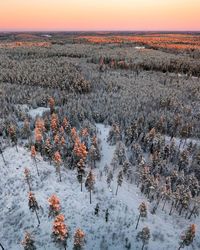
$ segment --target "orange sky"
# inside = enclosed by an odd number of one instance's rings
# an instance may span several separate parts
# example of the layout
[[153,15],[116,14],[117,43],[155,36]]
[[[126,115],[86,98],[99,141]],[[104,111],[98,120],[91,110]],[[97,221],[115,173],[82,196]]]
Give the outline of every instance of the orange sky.
[[200,30],[200,0],[0,0],[0,31],[19,30],[76,30]]

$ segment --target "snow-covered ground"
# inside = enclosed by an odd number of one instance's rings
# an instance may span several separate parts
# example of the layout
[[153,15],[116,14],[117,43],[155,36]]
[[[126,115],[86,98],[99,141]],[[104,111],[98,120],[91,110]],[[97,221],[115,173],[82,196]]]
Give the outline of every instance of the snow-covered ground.
[[48,111],[49,111],[49,108],[41,107],[39,107],[35,109],[31,109],[30,108],[29,113],[32,118],[35,118],[37,116],[42,116],[43,112]]
[[33,109],[34,108],[29,108],[29,106],[25,104],[21,105],[17,105],[17,107],[24,111],[25,112],[26,112],[34,119],[38,116],[40,116],[40,118],[45,111],[49,111],[50,109],[46,107],[40,107]]
[[135,49],[140,49],[138,50],[142,49],[146,49],[145,48],[144,46],[136,46]]
[[[61,168],[62,178],[62,182],[58,181],[54,166],[44,161],[38,154],[38,164],[40,175],[38,178],[34,163],[30,156],[30,152],[24,148],[20,147],[18,154],[15,148],[10,147],[5,150],[4,154],[7,164],[5,167],[0,155],[1,180],[0,185],[0,243],[4,246],[5,250],[19,250],[24,248],[19,244],[25,235],[25,231],[29,230],[34,238],[37,249],[42,250],[52,250],[59,249],[52,241],[50,236],[53,223],[53,219],[48,217],[48,200],[53,193],[61,199],[61,213],[64,213],[70,236],[68,240],[68,249],[73,249],[73,236],[76,229],[80,227],[85,234],[85,249],[90,250],[121,250],[125,249],[125,237],[131,244],[131,249],[141,249],[142,243],[136,241],[136,235],[144,226],[149,226],[151,231],[151,237],[148,247],[149,250],[178,250],[180,233],[191,223],[197,224],[197,233],[193,244],[188,249],[200,250],[200,232],[199,228],[200,222],[199,218],[187,220],[175,214],[169,217],[169,205],[167,204],[164,211],[161,212],[162,202],[158,209],[156,214],[153,215],[149,212],[152,205],[147,202],[148,210],[148,218],[141,219],[137,231],[135,228],[138,216],[138,208],[141,202],[146,200],[135,184],[128,183],[125,179],[116,196],[115,193],[118,170],[115,172],[114,179],[111,185],[112,193],[107,186],[105,172],[101,178],[100,171],[103,171],[105,163],[110,164],[116,146],[108,146],[107,139],[109,128],[101,124],[97,124],[98,136],[101,140],[102,154],[102,158],[95,169],[96,183],[94,192],[92,195],[92,205],[89,204],[89,194],[83,186],[83,192],[80,191],[80,185],[77,180],[77,171]],[[38,226],[35,214],[28,210],[28,197],[29,193],[28,186],[24,180],[24,167],[29,168],[32,178],[31,186],[40,207],[39,214],[41,224]],[[99,216],[94,216],[94,209],[97,203],[100,205]],[[105,223],[105,210],[109,208],[109,221]]]

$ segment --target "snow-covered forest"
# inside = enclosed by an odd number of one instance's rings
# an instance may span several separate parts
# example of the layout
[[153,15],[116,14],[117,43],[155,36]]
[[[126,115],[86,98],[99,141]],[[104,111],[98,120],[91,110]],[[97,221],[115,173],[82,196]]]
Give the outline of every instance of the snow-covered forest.
[[[200,249],[200,220],[199,215],[200,197],[200,105],[199,76],[182,72],[179,67],[169,71],[158,68],[147,69],[139,67],[136,60],[134,67],[127,67],[127,60],[134,60],[129,54],[130,48],[125,45],[96,44],[80,43],[64,35],[60,38],[52,36],[39,38],[52,43],[50,46],[34,46],[4,47],[0,48],[0,177],[0,250],[31,250],[78,249],[99,250],[146,249],[152,250],[183,249]],[[190,60],[189,54],[182,55],[160,51],[165,61],[173,62],[167,56],[175,57],[181,63],[184,57]],[[132,46],[132,51],[140,62],[146,52]],[[157,51],[153,60],[156,66]]]

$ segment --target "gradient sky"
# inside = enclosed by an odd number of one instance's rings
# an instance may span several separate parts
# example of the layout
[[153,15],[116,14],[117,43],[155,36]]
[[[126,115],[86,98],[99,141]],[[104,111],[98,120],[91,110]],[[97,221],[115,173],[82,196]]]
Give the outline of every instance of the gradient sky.
[[45,31],[54,30],[137,30],[200,30],[200,0],[0,0],[0,30],[2,31],[41,30]]

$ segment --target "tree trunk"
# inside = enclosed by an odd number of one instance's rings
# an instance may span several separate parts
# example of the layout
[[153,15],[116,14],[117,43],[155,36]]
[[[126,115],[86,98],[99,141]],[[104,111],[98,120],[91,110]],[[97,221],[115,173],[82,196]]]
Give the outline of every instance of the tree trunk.
[[6,165],[5,159],[3,155],[3,153],[1,153],[4,164]]
[[136,228],[137,229],[140,219],[141,215],[141,213],[140,213],[137,221]]
[[81,193],[82,191],[82,174],[81,176]]
[[1,246],[2,250],[5,250],[1,243],[0,244],[0,248]]
[[179,211],[179,215],[181,215],[183,209],[183,205],[182,205],[180,210]]
[[16,147],[16,151],[18,152],[17,144],[15,145]]
[[38,222],[39,225],[40,223],[39,217],[36,209],[35,210],[36,215]]
[[119,184],[118,186],[117,184],[116,194],[117,196],[118,190]]
[[61,183],[61,175],[60,168],[60,164],[58,167],[59,175],[59,179]]
[[189,216],[188,215],[188,219],[190,219],[196,208],[195,204]]
[[166,203],[166,198],[165,200],[162,208],[162,212],[163,211]]
[[31,190],[30,183],[28,179],[27,180],[28,185],[29,187],[30,192]]
[[35,157],[34,159],[36,168],[38,176],[39,176],[39,172],[37,164]]
[[90,191],[90,205],[91,203],[91,189]]
[[171,207],[169,215],[173,214],[172,213],[173,208],[174,204],[174,202],[173,200]]
[[182,247],[183,246],[183,242],[182,242],[179,247],[178,250],[180,250]]
[[141,250],[143,250],[145,245],[144,242]]

